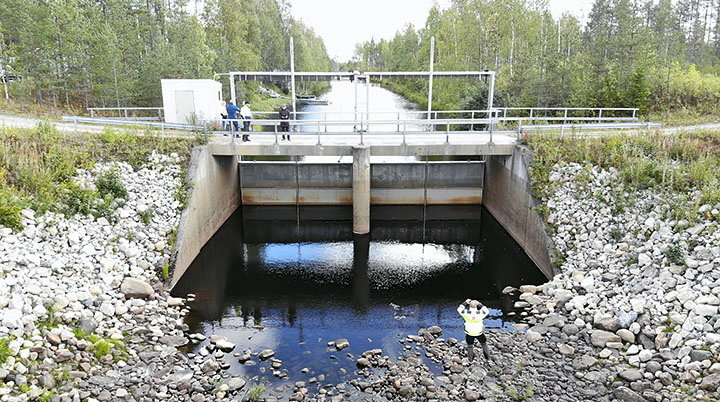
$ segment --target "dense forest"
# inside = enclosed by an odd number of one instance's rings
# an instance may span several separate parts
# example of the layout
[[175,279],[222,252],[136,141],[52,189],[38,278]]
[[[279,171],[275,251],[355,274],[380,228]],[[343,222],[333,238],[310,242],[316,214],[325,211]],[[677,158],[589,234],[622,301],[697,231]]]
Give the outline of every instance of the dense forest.
[[[213,72],[272,70],[289,70],[289,37],[295,37],[296,63],[299,70],[329,71],[332,65],[321,39],[309,28],[291,17],[288,0],[205,0],[201,7],[184,0],[2,0],[0,10],[0,67],[11,75],[22,77],[9,84],[10,96],[58,106],[122,106],[139,105],[156,106],[161,104],[160,78],[212,78]],[[254,96],[255,91],[247,90],[258,84],[243,84],[238,87],[240,99]]]
[[[455,0],[447,10],[431,9],[424,28],[417,30],[411,25],[398,32],[392,40],[370,41],[357,46],[354,60],[343,67],[365,70],[428,70],[430,38],[436,37],[435,70],[497,70],[498,76],[495,105],[551,107],[556,106],[613,107],[640,107],[643,112],[670,111],[688,109],[703,113],[718,113],[720,107],[720,0],[596,0],[586,23],[568,13],[555,20],[544,0]],[[435,108],[483,108],[485,92],[475,83],[447,80],[436,80],[433,100]],[[405,80],[385,83],[395,90],[421,104],[426,103],[427,83],[419,80]]]

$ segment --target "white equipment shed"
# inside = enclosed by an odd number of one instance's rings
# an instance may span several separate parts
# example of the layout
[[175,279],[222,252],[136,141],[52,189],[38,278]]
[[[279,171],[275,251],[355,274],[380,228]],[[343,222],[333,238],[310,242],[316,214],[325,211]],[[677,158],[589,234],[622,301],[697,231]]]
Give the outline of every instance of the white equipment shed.
[[198,124],[204,120],[219,119],[222,105],[222,83],[211,79],[161,79],[165,123],[189,124]]

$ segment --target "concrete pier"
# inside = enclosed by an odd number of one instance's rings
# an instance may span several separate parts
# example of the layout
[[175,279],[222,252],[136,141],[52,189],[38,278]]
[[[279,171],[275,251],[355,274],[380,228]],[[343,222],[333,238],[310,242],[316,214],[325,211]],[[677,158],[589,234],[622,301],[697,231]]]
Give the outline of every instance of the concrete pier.
[[353,177],[352,181],[353,185],[353,233],[362,235],[370,233],[370,179],[371,175],[370,170],[370,149],[364,146],[357,146],[353,148]]

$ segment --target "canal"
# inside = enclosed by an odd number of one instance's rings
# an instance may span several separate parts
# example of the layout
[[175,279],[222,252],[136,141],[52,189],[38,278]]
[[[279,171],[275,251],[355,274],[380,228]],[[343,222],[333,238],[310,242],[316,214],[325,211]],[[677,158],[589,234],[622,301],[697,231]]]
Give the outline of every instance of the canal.
[[[485,322],[490,329],[513,331],[511,324],[522,317],[513,309],[514,299],[502,293],[504,287],[543,283],[546,279],[510,235],[481,205],[473,206],[372,206],[371,234],[362,236],[352,234],[352,206],[246,206],[239,208],[206,245],[172,292],[179,296],[196,294],[186,321],[192,332],[221,336],[238,346],[223,358],[231,374],[273,387],[275,396],[288,397],[294,381],[305,381],[313,394],[323,384],[340,384],[356,377],[355,360],[366,350],[379,348],[393,359],[405,351],[399,340],[435,324],[443,328],[445,337],[463,338],[463,323],[455,308],[467,298],[479,299],[491,309],[491,316]],[[302,110],[317,113],[329,111],[353,113],[353,87],[347,83],[334,83],[331,91],[325,95],[331,102],[329,106],[309,106]],[[413,105],[389,91],[373,85],[370,104],[384,110],[411,111]],[[188,346],[188,352],[204,354],[208,339]],[[255,354],[268,348],[281,363],[260,359]],[[350,345],[342,351],[329,347],[327,343],[346,338]],[[426,364],[438,374],[443,368],[426,359]],[[242,360],[241,355],[254,355],[250,360]]]

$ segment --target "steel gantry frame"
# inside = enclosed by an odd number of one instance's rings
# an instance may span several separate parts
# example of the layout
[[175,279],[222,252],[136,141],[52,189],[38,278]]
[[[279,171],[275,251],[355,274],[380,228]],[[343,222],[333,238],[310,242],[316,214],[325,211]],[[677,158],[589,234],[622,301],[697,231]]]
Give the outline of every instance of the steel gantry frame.
[[323,82],[347,80],[355,83],[355,103],[354,108],[356,116],[358,112],[358,90],[357,85],[359,81],[364,81],[366,88],[366,116],[370,115],[370,88],[371,80],[414,78],[428,78],[428,107],[427,120],[431,119],[433,89],[434,78],[441,78],[488,79],[487,110],[493,110],[493,106],[495,79],[495,71],[486,70],[478,71],[443,71],[435,72],[434,67],[435,37],[431,38],[429,71],[407,71],[379,72],[373,71],[363,72],[357,71],[335,72],[295,72],[294,38],[290,37],[290,72],[235,71],[226,73],[215,73],[213,77],[228,76],[230,87],[230,100],[237,105],[236,94],[236,81],[286,82],[290,84],[293,116],[296,120],[297,113],[296,104],[297,99],[296,88],[296,82]]

